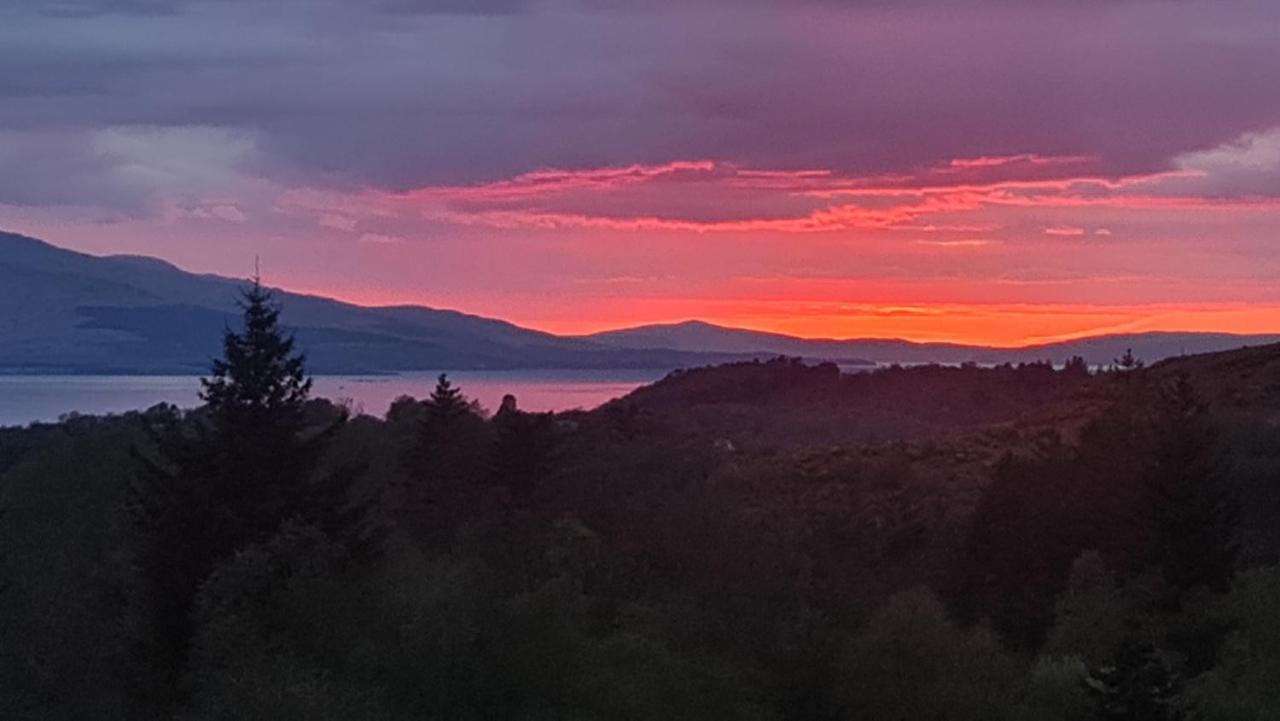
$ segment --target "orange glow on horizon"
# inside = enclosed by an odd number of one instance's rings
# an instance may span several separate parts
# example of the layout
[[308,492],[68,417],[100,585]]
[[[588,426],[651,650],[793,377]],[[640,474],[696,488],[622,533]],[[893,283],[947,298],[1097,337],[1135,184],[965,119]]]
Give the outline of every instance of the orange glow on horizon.
[[1280,333],[1280,305],[1233,304],[1175,305],[965,304],[955,303],[846,303],[826,301],[799,301],[651,298],[606,298],[575,308],[539,308],[536,303],[484,302],[484,307],[461,307],[436,301],[375,293],[338,294],[317,290],[299,291],[334,297],[362,306],[421,305],[505,320],[526,328],[569,336],[655,324],[667,324],[698,320],[722,326],[817,339],[895,339],[1014,348],[1113,334],[1156,332],[1197,332],[1247,335]]
[[417,305],[456,310],[565,336],[695,319],[726,326],[812,338],[880,338],[1016,347],[1108,334],[1161,331],[1280,334],[1280,261],[1270,244],[1280,226],[1280,194],[1260,191],[1268,177],[1241,176],[1280,135],[1279,127],[1261,141],[1249,138],[1172,158],[1167,169],[1105,174],[1096,157],[1030,154],[965,156],[889,175],[857,175],[819,167],[758,168],[698,157],[649,165],[539,169],[472,185],[427,185],[402,191],[374,188],[277,188],[269,204],[268,234],[248,232],[228,250],[226,219],[176,211],[159,232],[146,220],[50,229],[33,220],[25,229],[39,236],[78,234],[81,247],[169,256],[163,240],[181,227],[183,261],[199,272],[225,272],[233,252],[253,258],[265,243],[286,270],[279,284],[363,305]]
[[1223,307],[1219,308],[1004,306],[885,307],[881,315],[857,313],[849,316],[821,313],[793,317],[721,315],[674,316],[611,322],[557,322],[537,324],[539,329],[558,334],[574,335],[655,323],[668,323],[696,319],[724,326],[818,339],[899,339],[918,342],[936,342],[1014,348],[1106,335],[1151,332],[1197,332],[1237,334],[1242,335],[1280,333],[1280,307]]

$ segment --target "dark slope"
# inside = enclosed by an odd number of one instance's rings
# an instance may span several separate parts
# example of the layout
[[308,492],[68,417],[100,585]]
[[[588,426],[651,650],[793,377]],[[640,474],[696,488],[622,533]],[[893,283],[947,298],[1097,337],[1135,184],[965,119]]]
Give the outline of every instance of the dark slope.
[[[677,564],[707,574],[724,572],[740,561],[742,577],[753,578],[767,567],[850,594],[891,592],[923,584],[944,589],[965,549],[974,511],[1005,457],[1039,458],[1052,449],[1081,442],[1081,429],[1127,403],[1149,403],[1177,378],[1185,378],[1237,444],[1244,513],[1248,537],[1272,539],[1280,498],[1271,468],[1275,445],[1268,441],[1280,416],[1280,344],[1171,359],[1131,373],[1086,374],[1077,368],[1057,370],[1043,364],[991,367],[920,366],[841,374],[835,367],[791,362],[741,363],[678,372],[593,411],[573,416],[581,428],[572,457],[586,459],[565,478],[581,478],[575,508],[590,506],[596,515],[583,518],[593,529],[614,527],[680,559]],[[1059,512],[1056,499],[1035,501],[1048,519]]]
[[[129,256],[97,257],[64,250],[25,236],[0,233],[0,369],[11,372],[88,373],[202,373],[217,351],[222,329],[236,320],[238,293],[246,281],[188,273],[159,260]],[[513,324],[452,311],[420,307],[365,308],[319,297],[280,292],[277,297],[317,373],[453,369],[672,367],[725,360],[725,354],[622,350],[518,327]]]

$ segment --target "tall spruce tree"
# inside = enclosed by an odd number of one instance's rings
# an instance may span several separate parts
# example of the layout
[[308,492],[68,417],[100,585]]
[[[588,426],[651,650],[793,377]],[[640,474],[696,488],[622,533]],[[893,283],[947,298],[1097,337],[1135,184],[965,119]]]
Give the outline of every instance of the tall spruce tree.
[[173,417],[152,430],[152,452],[134,451],[139,471],[130,495],[136,540],[135,559],[147,620],[143,651],[167,676],[162,692],[176,688],[193,631],[192,610],[198,587],[217,565],[243,547],[266,540],[288,519],[313,525],[360,551],[372,551],[381,536],[367,521],[368,504],[352,504],[349,488],[357,472],[351,466],[323,476],[316,471],[343,417],[327,427],[308,430],[304,413],[311,385],[302,355],[295,352],[293,339],[279,328],[279,309],[271,303],[271,293],[256,280],[242,298],[243,331],[226,330],[223,343],[224,357],[213,362],[211,376],[202,380],[202,397],[207,407],[187,418]]
[[201,381],[213,432],[220,484],[226,494],[228,543],[233,547],[247,541],[261,540],[291,516],[303,515],[306,486],[328,440],[323,434],[304,440],[304,410],[312,383],[306,374],[304,357],[294,351],[295,341],[279,328],[279,309],[271,303],[271,295],[256,279],[242,299],[243,332],[225,331],[223,343],[224,357],[213,362],[211,376]]

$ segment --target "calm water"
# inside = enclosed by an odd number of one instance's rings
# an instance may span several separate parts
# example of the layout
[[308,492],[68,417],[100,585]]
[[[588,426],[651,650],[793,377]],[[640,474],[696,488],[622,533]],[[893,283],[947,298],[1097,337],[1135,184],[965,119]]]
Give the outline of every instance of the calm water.
[[[23,425],[36,421],[54,421],[71,410],[86,414],[116,413],[147,408],[163,401],[186,407],[197,406],[198,379],[194,377],[154,376],[0,376],[0,426]],[[480,371],[448,373],[450,378],[468,397],[477,399],[490,411],[496,410],[504,394],[515,394],[522,409],[532,411],[590,409],[664,376],[666,370],[628,371]],[[381,417],[394,399],[404,394],[420,398],[428,396],[439,373],[418,373],[389,376],[316,376],[313,395],[350,403],[358,411]]]

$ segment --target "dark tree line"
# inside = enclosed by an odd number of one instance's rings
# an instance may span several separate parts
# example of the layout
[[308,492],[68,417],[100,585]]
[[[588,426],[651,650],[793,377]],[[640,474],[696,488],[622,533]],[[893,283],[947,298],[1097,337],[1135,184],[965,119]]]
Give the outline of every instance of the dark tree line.
[[958,575],[962,608],[986,611],[1001,631],[1034,649],[1043,641],[1053,614],[1053,600],[1066,586],[1072,562],[1086,551],[1099,551],[1114,568],[1131,575],[1155,567],[1171,590],[1168,601],[1175,605],[1182,593],[1201,586],[1219,593],[1228,589],[1236,569],[1235,506],[1218,457],[1218,436],[1207,410],[1187,379],[1179,377],[1166,385],[1117,400],[1108,412],[1085,428],[1077,445],[1050,442],[1033,457],[1008,456],[1001,462],[975,513],[964,564]]

